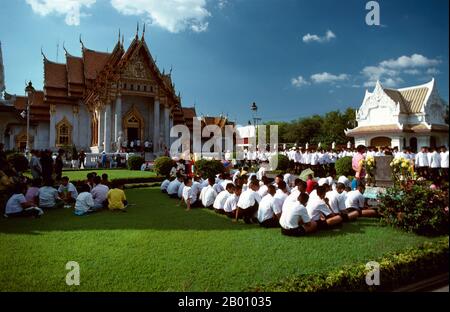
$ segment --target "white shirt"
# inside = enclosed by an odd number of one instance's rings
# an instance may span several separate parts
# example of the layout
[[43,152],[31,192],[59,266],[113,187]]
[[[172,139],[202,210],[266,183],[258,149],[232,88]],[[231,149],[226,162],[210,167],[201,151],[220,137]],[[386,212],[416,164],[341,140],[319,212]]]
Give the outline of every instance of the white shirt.
[[239,198],[236,194],[231,194],[227,199],[224,205],[224,211],[227,212],[231,212],[235,210],[236,210],[237,205]]
[[71,193],[71,197],[74,199],[76,199],[78,195],[78,193],[75,187],[72,183],[69,182],[67,185],[68,186],[65,186],[61,184],[58,189],[59,194],[60,193],[67,192]]
[[214,203],[215,199],[217,195],[216,191],[214,189],[211,185],[206,186],[208,187],[203,188],[200,194],[200,200],[201,200],[204,207],[211,207]]
[[81,192],[76,199],[75,208],[75,210],[83,213],[88,211],[88,210],[94,206],[94,201],[92,196],[91,193],[87,192]]
[[251,189],[249,189],[241,193],[237,206],[242,209],[246,209],[253,206],[261,201],[261,198],[259,194]]
[[354,190],[356,191],[351,191],[347,193],[345,204],[346,208],[354,208],[359,210],[362,208],[364,208],[365,203],[365,199],[363,195],[363,194],[360,193],[359,190]]
[[54,207],[56,203],[56,199],[59,198],[58,193],[58,192],[55,188],[48,186],[44,186],[39,189],[39,206],[41,207],[45,207],[49,208],[50,207]]
[[428,167],[429,165],[429,163],[427,153],[419,152],[418,154],[417,152],[415,159],[415,163],[416,167]]
[[330,208],[329,208],[323,200],[318,197],[312,199],[310,198],[306,207],[308,214],[313,221],[317,221],[319,220],[321,215],[327,216],[331,214]]
[[262,198],[267,195],[268,191],[268,187],[267,185],[264,185],[260,186],[260,187],[258,191],[258,193],[260,196]]
[[275,201],[275,205],[276,205],[278,210],[282,211],[282,207],[289,194],[285,193],[281,190],[279,190],[281,189],[277,190],[275,196],[274,195]]
[[176,179],[172,181],[171,181],[168,186],[167,188],[167,192],[169,195],[178,194],[178,190],[181,184],[181,182]]
[[258,219],[261,223],[265,221],[273,218],[275,214],[280,214],[281,212],[281,207],[276,206],[276,199],[272,195],[268,194],[262,198],[259,204],[259,206],[257,216]]
[[280,224],[282,228],[287,229],[294,229],[299,227],[300,219],[303,223],[307,223],[311,222],[311,218],[310,218],[306,208],[297,201],[287,202],[287,206],[283,207],[283,212],[280,218]]
[[22,194],[13,194],[9,199],[7,202],[5,210],[6,215],[7,214],[18,213],[22,211],[23,209],[21,205],[22,204],[27,202],[24,195]]
[[225,204],[227,200],[232,194],[225,190],[225,191],[220,192],[215,199],[213,206],[216,209],[224,209]]
[[440,153],[439,153],[435,151],[430,155],[431,157],[430,168],[440,168],[441,164],[441,160]]
[[170,183],[170,180],[167,179],[163,181],[161,185],[161,190],[163,191],[167,191],[167,189]]
[[334,213],[339,213],[344,210],[346,209],[345,203],[346,197],[347,196],[343,193],[339,193],[336,190],[327,192],[326,196],[329,200],[329,204]]
[[180,198],[181,199],[183,195],[183,190],[185,186],[184,182],[182,183],[181,184],[179,188],[178,189],[178,193],[177,191],[178,198]]
[[218,183],[214,184],[213,189],[214,187],[215,192],[218,194],[223,191],[224,191],[225,188],[222,187],[221,182],[220,180]]
[[203,187],[202,186],[199,182],[195,181],[192,184],[191,189],[192,193],[196,200],[197,198],[198,200],[201,191]]
[[442,152],[440,153],[441,159],[441,163],[440,167],[443,168],[449,168],[449,151],[445,151],[447,152]]
[[311,155],[310,162],[311,165],[318,165],[319,157],[319,155],[315,152],[311,154],[309,155]]
[[107,195],[109,190],[109,187],[100,183],[93,188],[91,192],[95,205],[101,205],[107,199]]
[[258,180],[262,180],[262,177],[266,175],[266,171],[267,169],[263,166],[261,166],[256,174]]
[[182,194],[183,201],[184,200],[186,203],[189,199],[191,204],[195,203],[195,202],[197,199],[195,195],[194,195],[192,191],[192,187],[188,186],[184,186]]

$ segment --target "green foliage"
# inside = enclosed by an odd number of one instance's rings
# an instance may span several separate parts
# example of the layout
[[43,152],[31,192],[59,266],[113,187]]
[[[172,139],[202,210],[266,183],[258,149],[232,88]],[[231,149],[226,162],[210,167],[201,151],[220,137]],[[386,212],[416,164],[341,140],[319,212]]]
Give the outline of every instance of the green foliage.
[[27,170],[28,170],[29,163],[26,157],[22,154],[18,153],[16,153],[9,155],[7,158],[9,162],[12,166],[17,172],[23,172]]
[[157,158],[154,163],[154,167],[153,167],[157,174],[161,176],[169,176],[171,170],[174,165],[175,167],[175,162],[170,158],[166,156],[162,156]]
[[286,171],[289,167],[289,160],[287,156],[280,154],[278,154],[278,164],[276,170],[280,170],[281,171],[286,172]]
[[354,174],[354,172],[352,168],[352,157],[348,156],[346,157],[344,157],[337,160],[335,164],[336,174],[338,176],[350,176]]
[[433,274],[443,273],[448,270],[449,250],[449,239],[446,237],[434,243],[425,243],[415,248],[409,248],[402,252],[397,252],[389,254],[377,260],[380,265],[380,278],[381,284],[378,286],[368,286],[366,283],[366,275],[369,271],[365,264],[347,265],[338,269],[327,273],[307,275],[302,275],[286,279],[273,283],[251,287],[248,291],[271,292],[342,292],[355,291],[362,292],[385,291],[391,291],[401,287],[428,277]]
[[145,161],[143,157],[139,156],[130,156],[128,160],[128,169],[131,170],[140,170],[142,165]]
[[311,144],[315,144],[322,143],[322,147],[331,147],[332,142],[335,142],[342,145],[347,143],[349,139],[345,134],[344,130],[354,128],[355,124],[355,110],[349,107],[345,112],[333,111],[328,113],[323,116],[316,115],[295,120],[289,123],[285,122],[268,122],[267,125],[278,125],[279,142],[292,143],[296,143],[304,145],[308,142]]
[[215,160],[210,160],[202,159],[196,162],[195,163],[195,173],[204,177],[205,178],[214,177],[218,174],[224,173],[225,169],[221,161]]
[[380,207],[379,211],[382,216],[383,222],[397,227],[423,235],[449,234],[448,201],[448,194],[440,190],[432,190],[425,185],[411,185],[408,189],[397,186],[388,189],[387,192],[380,197]]

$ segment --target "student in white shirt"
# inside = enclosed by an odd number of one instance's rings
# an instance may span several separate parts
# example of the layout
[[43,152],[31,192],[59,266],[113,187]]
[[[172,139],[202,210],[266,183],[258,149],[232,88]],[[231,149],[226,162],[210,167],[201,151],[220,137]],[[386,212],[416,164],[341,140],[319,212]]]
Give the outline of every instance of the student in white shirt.
[[441,165],[441,158],[440,154],[437,149],[432,148],[430,154],[430,178],[433,180],[439,176],[439,173]]
[[213,205],[217,194],[215,190],[214,191],[215,179],[211,177],[209,178],[208,179],[208,186],[202,189],[201,193],[200,194],[200,199],[204,208],[213,209]]
[[259,187],[259,183],[256,181],[252,181],[250,184],[248,189],[242,193],[239,199],[237,206],[236,212],[235,221],[239,220],[241,217],[245,223],[249,224],[253,223],[257,223],[257,218],[255,218],[255,213],[257,212],[259,203],[261,199],[258,193]]
[[171,181],[170,179],[165,179],[161,184],[160,188],[162,193],[168,194],[167,193],[167,189]]
[[365,187],[363,184],[359,184],[356,190],[347,193],[347,197],[345,203],[347,212],[358,212],[360,217],[377,217],[378,215],[377,211],[373,209],[368,208],[365,197],[363,195],[365,191]]
[[262,184],[259,189],[258,192],[261,198],[263,198],[266,194],[267,196],[268,191],[268,187],[270,184],[270,180],[266,177],[264,176],[262,179]]
[[267,228],[272,228],[279,227],[279,219],[281,215],[281,207],[276,204],[276,200],[275,196],[276,190],[274,186],[270,185],[268,188],[268,192],[261,200],[259,204],[257,216],[260,226]]
[[427,152],[428,154],[428,152],[426,147],[422,147],[421,151],[415,155],[415,166],[418,174],[423,177],[427,177],[428,176],[428,172],[429,164]]
[[449,152],[445,146],[442,146],[440,155],[441,157],[441,163],[440,168],[441,166],[442,176],[447,179],[448,179],[449,175]]
[[306,235],[307,233],[311,233],[317,230],[317,223],[314,221],[312,221],[305,206],[306,206],[309,199],[309,195],[305,192],[300,194],[297,200],[288,202],[286,206],[283,211],[279,221],[281,228],[281,233],[287,236],[298,237]]
[[242,187],[238,185],[237,185],[235,186],[234,187],[234,194],[231,194],[226,201],[224,205],[224,211],[226,215],[230,218],[234,219],[236,214],[237,204],[239,200],[239,198],[242,192]]
[[346,209],[345,203],[346,197],[344,193],[345,189],[345,185],[341,183],[338,183],[335,190],[328,191],[326,194],[326,198],[328,199],[328,203],[331,209],[334,213],[339,214]]
[[88,185],[83,185],[81,188],[80,194],[78,196],[75,203],[75,209],[74,213],[78,216],[82,216],[91,213],[95,211],[93,208],[94,206],[94,201],[89,189]]
[[33,207],[33,203],[27,201],[24,195],[26,190],[26,185],[21,184],[17,184],[14,188],[14,193],[8,200],[5,207],[5,217],[26,217],[30,216],[33,217],[37,217],[43,214],[42,210],[36,207]]
[[283,181],[281,181],[278,185],[278,190],[276,190],[276,194],[274,196],[275,200],[275,204],[277,208],[277,210],[282,210],[282,207],[285,201],[289,195],[289,193],[287,190],[287,186],[285,182]]
[[325,198],[326,192],[326,187],[323,185],[317,187],[317,199],[310,199],[307,204],[306,208],[311,219],[318,223],[318,228],[324,228],[334,226],[338,224],[342,223],[343,220],[341,216],[333,212],[328,204],[328,200],[329,199]]
[[66,204],[70,204],[75,203],[75,201],[78,195],[78,193],[74,185],[70,182],[69,181],[69,177],[65,176],[61,178],[61,184],[58,189],[58,192],[60,197]]
[[64,202],[59,198],[58,192],[53,186],[53,182],[55,182],[51,179],[47,179],[49,180],[44,181],[44,186],[40,187],[38,195],[39,195],[39,207],[45,209],[50,209],[61,208],[64,206]]
[[177,176],[174,180],[170,182],[167,188],[167,193],[170,198],[174,198],[174,199],[178,198],[178,190],[182,183],[182,177],[181,175],[177,175]]
[[193,183],[191,178],[185,178],[184,183],[184,185],[182,197],[182,201],[186,206],[186,211],[190,211],[192,209],[190,208],[200,207],[196,194],[192,191],[192,187]]
[[224,207],[227,200],[233,193],[234,195],[234,186],[231,182],[226,186],[226,190],[223,191],[219,193],[215,199],[213,206],[215,210],[216,213],[221,214],[225,214],[225,212]]

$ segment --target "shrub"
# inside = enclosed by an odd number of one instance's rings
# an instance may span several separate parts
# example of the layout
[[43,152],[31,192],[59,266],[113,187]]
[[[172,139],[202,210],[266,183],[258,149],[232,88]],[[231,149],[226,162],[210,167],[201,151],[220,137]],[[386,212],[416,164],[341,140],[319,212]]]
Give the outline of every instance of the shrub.
[[289,158],[287,156],[280,154],[278,154],[278,164],[276,170],[279,170],[285,172],[288,170],[289,166]]
[[448,218],[448,195],[444,192],[440,190],[431,190],[429,187],[421,185],[412,185],[407,189],[396,186],[388,189],[386,193],[380,196],[380,204],[379,211],[382,217],[382,221],[386,224],[392,225],[422,235],[429,235],[448,234],[449,219]]
[[434,242],[428,242],[416,247],[410,248],[402,252],[391,253],[381,258],[376,260],[380,265],[380,278],[381,284],[378,286],[368,286],[366,283],[366,275],[369,271],[364,263],[350,266],[345,266],[328,273],[322,273],[307,275],[302,275],[284,279],[278,282],[255,286],[248,289],[252,291],[275,292],[332,292],[355,291],[362,292],[385,291],[391,291],[397,289],[402,286],[416,282],[433,275],[442,273],[448,271],[449,249],[449,239],[447,237]]
[[171,158],[164,156],[163,157],[159,157],[155,160],[154,165],[154,167],[153,167],[157,174],[161,176],[169,176],[171,170],[175,163]]
[[28,170],[29,163],[27,159],[23,154],[16,153],[8,156],[8,158],[7,158],[9,162],[17,172],[23,172],[27,170]]
[[221,161],[215,160],[209,160],[203,159],[196,162],[195,163],[195,173],[200,175],[204,177],[205,178],[214,177],[218,174],[224,173],[225,169]]
[[336,174],[338,176],[350,176],[354,174],[354,172],[352,168],[352,157],[348,156],[349,157],[344,157],[337,160],[335,164]]
[[131,170],[140,170],[143,163],[145,162],[143,157],[139,156],[130,156],[128,160],[128,169]]

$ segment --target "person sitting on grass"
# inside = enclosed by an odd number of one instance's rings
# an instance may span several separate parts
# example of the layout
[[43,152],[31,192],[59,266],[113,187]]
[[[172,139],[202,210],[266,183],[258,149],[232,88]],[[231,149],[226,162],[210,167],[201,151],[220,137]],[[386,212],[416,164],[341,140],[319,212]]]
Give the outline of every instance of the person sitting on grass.
[[85,184],[81,186],[80,190],[80,194],[76,198],[74,214],[78,216],[82,216],[91,213],[95,211],[94,206],[95,205],[94,200],[87,184]]
[[260,200],[257,216],[260,226],[266,228],[274,228],[279,227],[279,219],[282,213],[281,207],[277,203],[277,199],[275,198],[276,190],[275,185],[268,185],[268,193]]
[[258,209],[259,202],[262,200],[258,193],[259,187],[259,183],[255,181],[250,183],[249,188],[245,191],[243,191],[241,195],[237,204],[235,219],[236,222],[242,218],[246,224],[257,223],[259,222],[255,215],[257,213]]
[[363,183],[359,183],[356,190],[347,193],[345,204],[347,212],[351,213],[352,212],[357,212],[360,217],[377,217],[378,215],[377,210],[370,208],[368,208],[366,199],[363,195],[365,191],[365,186]]
[[289,195],[289,193],[287,185],[285,181],[281,181],[278,185],[278,188],[274,197],[275,199],[275,204],[280,212],[281,214],[283,204]]
[[103,184],[103,180],[98,176],[97,175],[94,179],[95,186],[90,193],[91,193],[92,197],[93,197],[94,203],[93,209],[96,210],[100,210],[107,207],[108,202],[107,200],[107,196],[109,191],[109,187],[107,185]]
[[42,179],[40,178],[36,178],[31,181],[31,186],[27,189],[25,197],[28,203],[33,203],[33,205],[37,207],[39,204],[39,188],[41,187],[42,183]]
[[263,176],[261,181],[260,183],[260,187],[258,192],[261,198],[268,194],[268,186],[271,185],[270,180],[265,176]]
[[182,176],[179,174],[177,174],[176,178],[168,184],[167,193],[169,197],[174,199],[178,198],[178,190],[180,186],[182,183]]
[[26,185],[22,184],[16,184],[14,188],[13,195],[9,199],[6,204],[5,213],[5,217],[9,218],[10,217],[38,217],[42,215],[43,211],[35,206],[34,202],[28,202],[24,196],[26,189]]
[[313,178],[313,175],[311,174],[310,173],[307,177],[307,182],[306,180],[307,185],[306,192],[309,194],[313,191],[316,185],[316,183]]
[[214,202],[213,206],[214,208],[216,213],[221,214],[225,214],[225,212],[224,207],[227,200],[230,196],[234,194],[234,184],[230,183],[226,185],[226,189],[218,194]]
[[60,198],[58,194],[58,191],[53,187],[54,183],[53,179],[48,179],[44,181],[44,186],[42,186],[39,190],[39,207],[43,209],[52,209],[63,208],[64,204],[64,203]]
[[200,194],[200,199],[204,208],[213,209],[213,205],[216,197],[217,197],[217,193],[214,189],[215,182],[215,178],[211,177],[209,178],[208,179],[208,186],[203,188]]
[[306,235],[306,234],[315,232],[317,229],[317,223],[311,219],[306,208],[309,199],[309,195],[305,192],[301,192],[296,201],[288,201],[284,207],[283,206],[283,211],[279,221],[281,228],[281,233],[287,236],[298,237]]
[[173,179],[169,177],[167,177],[161,184],[160,188],[162,193],[167,194],[167,189],[170,183]]
[[107,195],[108,205],[109,210],[114,211],[119,211],[126,212],[126,210],[128,203],[126,199],[125,193],[123,190],[123,184],[121,183],[114,183],[112,189],[110,189]]
[[182,180],[182,182],[178,189],[177,195],[178,199],[183,200],[182,196],[183,194],[183,190],[185,186],[185,175]]
[[[102,184],[108,187],[109,189],[110,183],[108,174],[104,173],[103,173],[101,177],[101,184]],[[95,181],[94,182],[95,184]]]
[[181,203],[182,202],[187,206],[186,211],[190,211],[192,207],[193,208],[197,208],[201,206],[200,202],[197,197],[197,195],[192,191],[194,191],[192,187],[193,183],[191,178],[185,178],[183,191]]
[[59,197],[63,200],[64,204],[69,205],[75,203],[76,199],[78,195],[77,189],[75,187],[70,181],[69,183],[69,179],[67,176],[63,176],[61,180],[61,184],[58,189]]
[[326,193],[326,198],[328,198],[328,203],[333,212],[337,214],[341,214],[345,221],[344,215],[341,213],[346,211],[345,201],[346,201],[345,185],[342,183],[337,183],[336,188],[335,190],[331,190]]
[[93,172],[89,173],[87,175],[86,185],[88,185],[90,189],[91,191],[95,185],[94,182],[94,177],[97,175]]
[[234,185],[234,193],[229,196],[226,201],[224,205],[224,213],[230,218],[234,218],[236,213],[237,205],[240,196],[242,192],[242,188],[240,185],[236,185],[235,187]]
[[341,216],[337,214],[332,211],[328,204],[328,200],[329,199],[325,198],[326,192],[326,187],[323,185],[317,187],[317,198],[312,199],[310,198],[306,207],[311,220],[317,222],[318,229],[325,228],[337,225],[343,221]]

